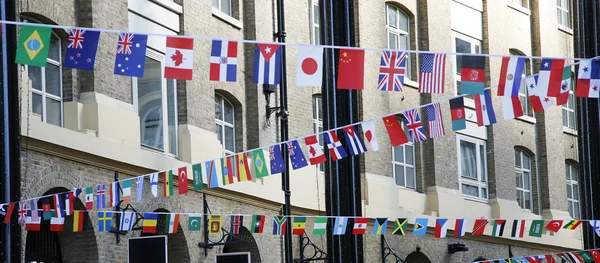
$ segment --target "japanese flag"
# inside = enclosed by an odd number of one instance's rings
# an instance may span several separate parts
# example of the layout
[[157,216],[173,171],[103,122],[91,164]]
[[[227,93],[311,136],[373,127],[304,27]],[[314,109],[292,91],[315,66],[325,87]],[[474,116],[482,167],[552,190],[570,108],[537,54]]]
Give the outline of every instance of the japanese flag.
[[374,151],[378,151],[378,144],[374,123],[371,119],[371,121],[367,121],[362,123],[361,125],[364,133],[365,139],[369,144],[372,150]]
[[322,69],[323,49],[322,47],[308,46],[300,46],[298,52],[297,75],[297,86],[303,87],[310,86],[321,86],[322,82]]

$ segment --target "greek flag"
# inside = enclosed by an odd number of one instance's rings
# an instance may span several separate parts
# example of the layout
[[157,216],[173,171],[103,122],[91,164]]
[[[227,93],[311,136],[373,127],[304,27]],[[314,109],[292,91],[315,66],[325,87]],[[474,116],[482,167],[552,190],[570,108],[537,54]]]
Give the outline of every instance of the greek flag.
[[139,201],[137,202],[142,201],[143,197],[143,190],[144,180],[144,176],[140,176],[136,178],[136,200]]

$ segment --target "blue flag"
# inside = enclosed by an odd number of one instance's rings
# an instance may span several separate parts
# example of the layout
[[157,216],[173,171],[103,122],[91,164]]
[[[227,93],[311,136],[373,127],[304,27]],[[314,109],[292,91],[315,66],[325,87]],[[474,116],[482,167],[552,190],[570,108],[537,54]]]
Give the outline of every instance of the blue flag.
[[64,66],[68,68],[73,68],[85,70],[93,70],[96,56],[100,32],[96,31],[79,29],[72,29],[69,35],[65,58],[64,62]]
[[253,83],[258,84],[273,84],[275,85],[280,83],[281,71],[281,58],[282,54],[281,50],[280,45],[276,44],[256,44],[255,47],[253,69]]
[[428,219],[426,218],[417,218],[415,222],[413,233],[414,236],[422,236],[426,235],[428,223]]
[[289,155],[292,165],[293,170],[299,169],[308,165],[308,164],[303,153],[300,148],[297,140],[295,140],[291,142],[287,142],[286,144],[288,148]]
[[278,174],[284,172],[285,172],[285,166],[281,151],[280,144],[276,144],[269,147],[269,154],[270,164],[271,174]]
[[112,216],[112,212],[98,212],[98,231],[101,232],[106,232],[110,230],[111,228]]
[[219,187],[219,183],[217,175],[217,167],[214,160],[210,160],[212,161],[208,161],[204,164],[206,165],[206,170],[207,184],[209,188],[215,188]]
[[147,42],[148,35],[124,33],[120,33],[117,48],[117,52],[115,64],[114,74],[137,77],[143,77]]

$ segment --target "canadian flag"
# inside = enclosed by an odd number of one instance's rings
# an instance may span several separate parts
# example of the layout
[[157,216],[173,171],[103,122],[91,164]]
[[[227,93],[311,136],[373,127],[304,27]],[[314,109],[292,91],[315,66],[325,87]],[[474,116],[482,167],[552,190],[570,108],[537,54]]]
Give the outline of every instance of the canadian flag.
[[372,119],[371,121],[367,121],[362,123],[361,125],[363,130],[366,141],[368,142],[370,146],[373,151],[378,151],[379,148],[375,129],[374,122]]
[[305,138],[305,143],[306,143],[309,155],[309,160],[312,166],[323,162],[327,160],[318,141],[317,137],[314,135]]
[[297,86],[301,87],[306,86],[322,86],[322,69],[323,49],[322,47],[308,46],[300,46],[298,50],[297,79]]
[[169,79],[188,80],[192,80],[193,66],[193,38],[167,37],[166,41],[165,66],[164,77]]

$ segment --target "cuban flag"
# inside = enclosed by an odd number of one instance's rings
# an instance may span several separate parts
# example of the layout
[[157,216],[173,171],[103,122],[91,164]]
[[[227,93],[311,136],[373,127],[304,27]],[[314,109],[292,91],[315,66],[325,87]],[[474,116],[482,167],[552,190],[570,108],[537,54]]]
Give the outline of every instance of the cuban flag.
[[330,157],[334,160],[338,160],[347,157],[347,154],[337,136],[335,132],[336,131],[328,131],[323,134],[326,143],[329,150]]
[[253,83],[258,84],[280,84],[281,70],[281,46],[276,44],[256,44],[255,47],[254,58],[254,62]]
[[520,89],[525,62],[524,58],[516,57],[503,57],[502,62],[499,81],[498,88],[498,96],[518,96],[519,90]]
[[576,97],[586,97],[597,98],[599,97],[600,81],[600,61],[596,61],[591,59],[587,59],[583,60],[580,60],[577,88],[575,94]]
[[477,123],[479,127],[489,125],[496,123],[496,119],[492,103],[490,93],[490,89],[485,90],[483,95],[474,95],[476,109]]
[[350,152],[350,154],[354,156],[367,151],[366,147],[364,143],[358,134],[355,127],[351,126],[352,127],[347,127],[343,128],[345,139],[346,137],[347,146]]
[[210,74],[209,78],[211,81],[232,82],[236,82],[237,62],[237,51],[238,43],[234,41],[220,40],[213,40],[212,44],[210,62]]
[[407,54],[406,52],[392,51],[382,51],[380,66],[378,89],[384,91],[395,91],[402,92],[404,89],[404,80],[406,69],[406,60]]
[[59,195],[61,194],[54,194],[53,197],[54,205],[56,214],[56,218],[61,218],[65,217],[65,211],[61,196]]

